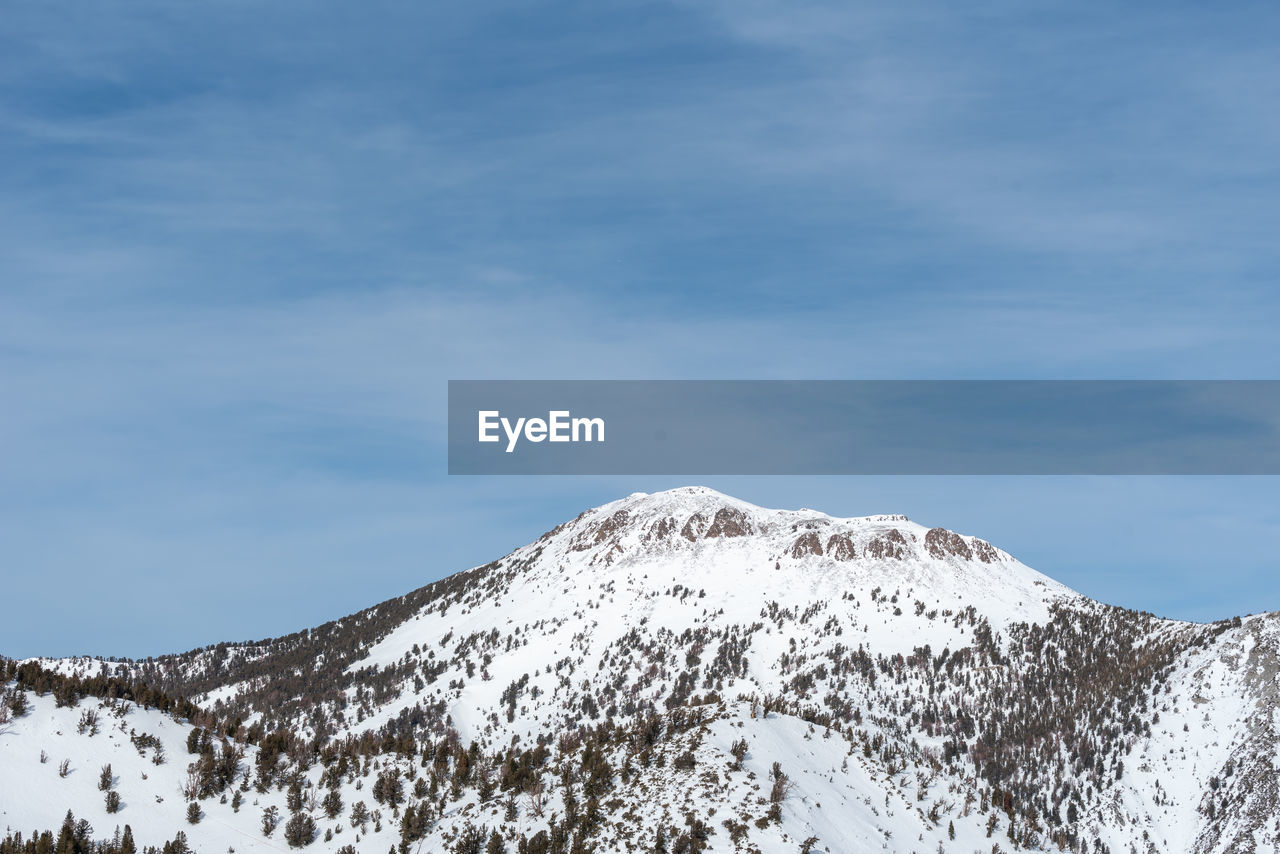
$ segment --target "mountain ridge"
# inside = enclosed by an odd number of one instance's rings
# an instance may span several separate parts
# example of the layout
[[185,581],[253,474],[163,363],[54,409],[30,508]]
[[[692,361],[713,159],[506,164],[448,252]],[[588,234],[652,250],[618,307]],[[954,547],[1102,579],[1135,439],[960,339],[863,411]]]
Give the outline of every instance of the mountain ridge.
[[[817,850],[934,850],[990,850],[995,825],[1006,845],[1037,850],[1245,851],[1276,843],[1275,704],[1280,641],[1275,614],[1198,625],[1100,604],[1031,569],[985,541],[890,514],[842,519],[811,510],[768,510],[699,486],[648,495],[637,493],[583,512],[508,555],[317,628],[253,644],[225,644],[136,663],[80,659],[37,662],[67,675],[109,675],[190,697],[205,709],[197,724],[253,752],[281,731],[302,740],[293,771],[320,788],[324,752],[405,743],[468,745],[496,769],[506,756],[546,749],[560,775],[539,778],[560,799],[557,817],[520,811],[511,825],[474,779],[455,785],[447,800],[414,800],[433,815],[427,850],[451,850],[465,822],[482,817],[513,847],[561,829],[580,784],[572,778],[583,751],[618,762],[605,785],[616,803],[585,836],[573,821],[566,833],[595,850],[654,850],[656,827],[695,850],[783,852],[814,836]],[[774,797],[746,774],[777,776],[769,764],[748,771],[757,752],[782,766],[807,801]],[[700,780],[707,793],[684,810],[650,803],[653,790],[675,792]],[[812,805],[839,802],[859,817],[846,829]],[[617,735],[658,720],[659,739]],[[273,771],[259,797],[287,788]],[[736,817],[718,825],[711,818],[727,804]],[[357,777],[337,785],[350,803]],[[712,783],[697,768],[721,768]],[[822,750],[806,745],[818,728]],[[735,756],[743,732],[748,758]],[[527,779],[512,790],[528,798]],[[693,823],[710,829],[700,842]],[[387,841],[387,829],[364,834]]]

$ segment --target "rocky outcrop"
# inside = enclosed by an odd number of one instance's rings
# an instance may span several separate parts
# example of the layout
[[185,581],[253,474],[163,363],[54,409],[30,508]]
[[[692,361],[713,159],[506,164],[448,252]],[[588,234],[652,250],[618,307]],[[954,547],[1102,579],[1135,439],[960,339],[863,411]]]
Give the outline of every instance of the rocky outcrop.
[[716,511],[711,524],[704,536],[710,538],[747,536],[752,533],[754,529],[745,513],[740,509],[725,507]]
[[817,533],[810,531],[799,537],[795,542],[790,552],[791,557],[799,559],[808,556],[820,556],[824,553],[820,537]]
[[828,540],[826,546],[826,553],[832,559],[840,561],[847,561],[855,559],[857,555],[856,549],[850,537],[844,534],[834,534]]
[[890,529],[869,541],[864,548],[865,556],[877,559],[886,559],[901,560],[907,558],[909,551],[909,544],[901,532],[896,529]]
[[935,527],[927,532],[925,539],[925,545],[928,552],[933,558],[942,559],[952,556],[958,557],[964,560],[973,560],[973,552],[968,543],[958,534],[939,527]]

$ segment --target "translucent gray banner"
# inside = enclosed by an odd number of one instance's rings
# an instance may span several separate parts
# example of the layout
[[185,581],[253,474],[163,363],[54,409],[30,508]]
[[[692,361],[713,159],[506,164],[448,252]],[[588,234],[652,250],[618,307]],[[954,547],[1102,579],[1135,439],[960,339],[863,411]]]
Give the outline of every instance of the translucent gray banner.
[[1237,475],[1280,474],[1280,381],[454,381],[449,382],[448,460],[450,474],[1226,474]]

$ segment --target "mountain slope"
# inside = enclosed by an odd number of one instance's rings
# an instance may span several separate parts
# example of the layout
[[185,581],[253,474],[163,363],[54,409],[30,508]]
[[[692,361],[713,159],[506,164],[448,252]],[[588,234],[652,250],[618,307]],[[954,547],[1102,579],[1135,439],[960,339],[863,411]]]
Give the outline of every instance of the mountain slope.
[[[629,497],[589,511],[506,557],[317,629],[257,644],[230,644],[144,662],[44,661],[41,665],[68,675],[108,674],[192,698],[206,710],[197,722],[244,744],[247,758],[280,727],[306,740],[289,755],[289,770],[259,768],[253,789],[264,804],[290,784],[334,791],[354,805],[363,775],[334,779],[335,755],[371,756],[413,781],[430,751],[432,784],[408,799],[431,815],[421,828],[365,830],[359,850],[384,851],[390,836],[441,851],[458,847],[467,822],[500,828],[513,850],[545,833],[546,850],[572,850],[655,850],[658,830],[683,849],[793,851],[813,836],[813,850],[991,850],[992,845],[1074,850],[1251,851],[1276,846],[1275,706],[1280,623],[1271,616],[1201,626],[1096,604],[980,540],[890,516],[838,519],[817,512],[767,510],[697,487]],[[0,752],[49,738],[25,728],[0,740]]]

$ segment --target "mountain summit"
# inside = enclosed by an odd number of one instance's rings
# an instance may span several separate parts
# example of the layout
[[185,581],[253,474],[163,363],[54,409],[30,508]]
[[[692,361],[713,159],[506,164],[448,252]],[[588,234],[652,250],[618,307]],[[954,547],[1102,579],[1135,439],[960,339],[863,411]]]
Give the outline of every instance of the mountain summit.
[[0,819],[15,828],[57,828],[68,808],[101,829],[116,821],[101,791],[37,756],[120,773],[121,811],[141,843],[160,846],[181,829],[197,850],[278,848],[274,821],[289,822],[287,843],[329,849],[518,852],[1070,851],[1215,852],[1275,850],[1280,806],[1275,710],[1280,669],[1280,621],[1271,615],[1199,626],[1095,603],[982,540],[892,515],[840,519],[812,510],[768,510],[698,486],[649,495],[638,493],[583,513],[505,557],[314,629],[258,643],[231,643],[141,662],[76,659],[6,663],[11,713],[0,737]]
[[559,571],[574,565],[599,567],[661,564],[677,582],[703,578],[718,587],[744,585],[758,593],[776,586],[804,586],[834,594],[852,594],[856,588],[872,589],[878,584],[906,585],[940,605],[983,599],[989,620],[1044,618],[1049,604],[1078,594],[1027,567],[985,541],[940,528],[927,529],[898,514],[839,519],[814,510],[768,510],[703,487],[686,487],[650,495],[638,493],[589,511],[540,539],[533,547],[541,555],[560,554]]

